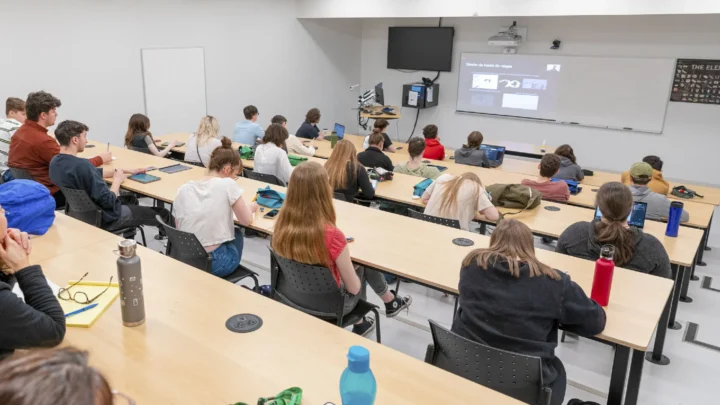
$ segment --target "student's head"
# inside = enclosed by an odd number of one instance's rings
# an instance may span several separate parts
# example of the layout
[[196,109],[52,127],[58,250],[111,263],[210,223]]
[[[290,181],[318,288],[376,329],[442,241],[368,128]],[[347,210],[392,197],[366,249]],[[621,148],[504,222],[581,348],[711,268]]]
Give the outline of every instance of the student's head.
[[426,148],[426,144],[424,139],[419,137],[414,137],[409,140],[408,146],[408,152],[411,158],[422,157]]
[[262,140],[264,144],[272,143],[277,146],[282,148],[286,141],[289,137],[289,133],[285,127],[279,124],[271,124],[265,131],[264,136]]
[[326,266],[330,265],[330,257],[324,242],[325,226],[330,225],[335,226],[336,216],[333,204],[333,191],[328,180],[328,175],[325,169],[319,163],[308,161],[300,164],[293,171],[289,181],[286,199],[281,210],[274,228],[274,233],[271,244],[274,250],[283,257],[307,264],[318,264]]
[[459,176],[457,176],[446,182],[442,192],[443,193],[440,200],[440,212],[441,216],[447,216],[454,211],[458,203],[458,195],[461,188],[467,183],[472,189],[472,197],[470,200],[474,202],[476,211],[481,189],[482,183],[479,177],[474,172],[466,172]]
[[201,119],[198,129],[196,133],[197,141],[197,145],[201,146],[205,144],[212,139],[219,138],[219,121],[213,116],[207,115]]
[[287,120],[284,116],[280,115],[275,115],[271,120],[271,124],[278,124],[286,128],[287,126]]
[[463,262],[463,267],[467,267],[474,262],[480,267],[486,269],[496,263],[506,263],[510,274],[516,278],[520,277],[520,268],[523,264],[527,264],[529,271],[529,277],[545,276],[558,281],[561,277],[555,270],[539,261],[535,256],[534,241],[531,230],[524,224],[514,219],[500,220],[492,234],[489,247],[474,250],[467,255]]
[[58,115],[56,109],[61,106],[61,101],[49,93],[42,91],[29,93],[26,103],[26,109],[27,119],[33,121],[46,128],[54,125]]
[[643,186],[648,184],[652,180],[653,170],[650,164],[644,162],[640,162],[632,165],[632,166],[629,172],[633,184]]
[[431,124],[426,126],[423,129],[423,135],[425,139],[433,139],[437,138],[438,134],[438,127],[435,125]]
[[658,171],[662,171],[663,165],[664,162],[658,156],[650,155],[645,157],[644,157],[642,161],[650,165],[653,169]]
[[87,132],[89,129],[86,125],[76,121],[66,120],[59,124],[55,131],[56,138],[60,146],[71,150],[78,153],[83,152],[87,143]]
[[131,146],[131,143],[136,133],[145,133],[152,138],[152,136],[149,131],[150,125],[150,121],[148,117],[142,114],[137,113],[132,115],[129,120],[128,124],[128,128],[125,137],[125,146]]
[[248,120],[255,122],[257,119],[259,114],[258,110],[255,106],[251,105],[247,105],[243,110],[244,117]]
[[466,148],[472,149],[476,149],[480,147],[482,144],[484,138],[481,132],[477,131],[473,131],[468,135]]
[[627,225],[627,219],[631,212],[633,204],[633,199],[632,194],[628,187],[618,182],[612,182],[603,184],[599,189],[596,196],[596,207],[600,209],[603,217],[602,221],[595,222],[595,237],[598,244],[602,245],[609,244],[615,246],[615,254],[614,259],[615,263],[621,266],[629,262],[635,252],[635,246],[636,240],[634,232]]
[[[348,140],[341,140],[336,145],[324,166],[328,173],[329,180],[333,190],[346,189],[348,182],[348,172],[355,177],[358,163],[356,149],[353,143]],[[347,169],[350,165],[350,170]]]
[[89,366],[87,353],[72,348],[45,350],[34,350],[27,352],[18,352],[0,363],[0,403],[7,405],[112,405],[118,403],[114,401],[114,396],[125,396],[111,390],[107,381],[99,371]]
[[238,150],[232,146],[232,141],[226,137],[221,138],[221,146],[215,148],[211,154],[209,163],[208,164],[208,171],[217,173],[219,177],[237,177],[243,169],[242,161]]
[[305,122],[309,124],[316,124],[320,122],[321,114],[319,109],[317,108],[313,108],[308,111],[306,115]]
[[17,98],[11,97],[6,100],[6,106],[5,110],[7,118],[16,120],[22,124],[27,119],[26,112],[26,104],[24,100]]
[[384,144],[384,137],[382,133],[380,132],[375,132],[375,131],[369,136],[368,143],[369,145],[378,148],[382,151]]
[[574,154],[573,148],[569,145],[567,144],[563,144],[556,149],[555,154],[561,157],[564,157],[568,159],[574,164],[576,164],[576,158]]
[[379,119],[375,120],[374,125],[373,132],[383,133],[389,125],[388,121],[384,119]]
[[540,177],[551,178],[557,174],[561,166],[561,162],[559,157],[554,154],[545,154],[541,160],[539,167]]

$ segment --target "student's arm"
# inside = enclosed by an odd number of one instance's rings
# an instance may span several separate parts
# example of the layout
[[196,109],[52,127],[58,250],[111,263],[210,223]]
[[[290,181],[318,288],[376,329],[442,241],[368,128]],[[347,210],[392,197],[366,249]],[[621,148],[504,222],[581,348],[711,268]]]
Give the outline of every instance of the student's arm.
[[357,274],[354,266],[351,260],[349,249],[347,244],[335,261],[342,281],[346,290],[353,295],[357,295],[361,290],[362,285],[360,279]]
[[479,212],[486,218],[491,221],[496,221],[500,219],[500,214],[496,207],[492,203],[485,189],[481,187],[479,191],[478,203],[477,207]]
[[561,281],[563,284],[563,298],[560,321],[561,324],[566,331],[587,337],[591,337],[600,333],[604,330],[606,323],[606,314],[602,307],[594,301],[587,297],[584,291],[575,283],[571,280],[569,276],[563,275]]
[[576,165],[576,175],[577,181],[581,181],[583,180],[585,176],[583,172],[581,167],[578,165]]
[[560,236],[558,239],[555,252],[568,255],[569,254],[567,248],[567,228]]
[[496,207],[492,206],[485,209],[479,212],[485,217],[485,218],[491,221],[496,221],[500,219],[500,214]]
[[384,155],[385,158],[384,161],[383,169],[384,168],[389,171],[392,172],[394,171],[394,166],[391,159],[386,155]]
[[396,149],[392,142],[392,141],[386,133],[383,133],[384,139],[384,151],[392,153],[396,153]]
[[436,182],[434,181],[428,186],[423,194],[422,198],[423,204],[427,204],[434,190]]
[[566,203],[569,199],[571,195],[568,184],[566,182],[562,181],[558,183],[560,183],[564,185],[563,190],[563,194],[561,199],[559,200]]
[[671,263],[668,255],[661,243],[657,241],[658,248],[656,257],[658,261],[655,268],[649,273],[656,276],[672,279]]
[[279,160],[277,164],[279,165],[278,169],[279,179],[287,185],[289,181],[293,168],[289,161],[287,154],[283,151],[279,156]]
[[175,147],[177,143],[175,140],[171,141],[165,149],[161,151],[158,149],[156,145],[149,136],[145,136],[145,141],[147,146],[150,151],[154,156],[163,157],[167,156],[171,151],[171,149]]
[[259,125],[257,125],[255,133],[255,144],[261,144],[264,136],[264,129]]
[[48,137],[43,143],[39,145],[37,150],[39,158],[48,165],[49,165],[53,157],[60,153],[60,149],[59,144],[52,138]]
[[239,197],[232,206],[233,211],[237,219],[239,224],[246,227],[252,223],[255,211],[257,211],[258,207],[256,203],[252,203],[248,206],[242,197]]
[[689,221],[689,212],[684,209],[683,210],[681,216],[680,222],[684,223]]
[[481,163],[482,167],[489,168],[491,167],[490,161],[484,151],[482,151]]
[[445,158],[445,149],[443,145],[440,145],[441,155],[439,159],[437,160],[444,160]]
[[357,173],[358,185],[362,192],[360,197],[364,199],[373,199],[375,195],[375,191],[370,180],[366,170],[362,165],[358,164]]

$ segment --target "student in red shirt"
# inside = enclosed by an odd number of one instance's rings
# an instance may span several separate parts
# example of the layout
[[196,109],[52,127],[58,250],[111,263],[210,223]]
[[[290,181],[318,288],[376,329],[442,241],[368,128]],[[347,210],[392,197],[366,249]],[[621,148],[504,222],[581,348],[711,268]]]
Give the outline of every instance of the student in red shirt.
[[426,148],[423,157],[427,159],[440,160],[444,160],[445,156],[445,150],[443,145],[439,143],[438,130],[438,126],[430,124],[423,128],[423,135],[425,139],[426,143]]
[[[61,101],[50,94],[43,91],[29,93],[26,103],[27,120],[15,133],[10,142],[8,167],[27,170],[34,180],[46,186],[55,199],[57,209],[64,207],[66,202],[64,196],[57,186],[51,182],[49,174],[49,164],[53,157],[59,154],[60,148],[56,140],[48,134],[48,128],[54,125],[58,115],[57,108],[61,106]],[[97,168],[110,161],[112,157],[111,152],[107,152],[88,160]]]
[[[298,166],[294,169],[290,179],[286,198],[277,220],[271,246],[277,254],[285,258],[306,264],[324,266],[330,270],[338,286],[343,286],[353,296],[345,301],[344,315],[351,312],[359,300],[365,298],[365,289],[362,284],[363,272],[367,282],[373,290],[384,301],[387,318],[394,317],[403,309],[409,307],[412,301],[411,297],[397,297],[394,291],[390,290],[384,277],[381,273],[353,265],[345,235],[336,226],[336,216],[333,204],[333,191],[329,183],[327,171],[318,163],[310,161]],[[365,336],[375,328],[375,319],[366,317],[353,327],[353,333]]]
[[552,154],[546,154],[542,159],[538,167],[540,172],[537,180],[532,180],[526,179],[522,180],[521,184],[532,188],[542,193],[544,200],[563,202],[569,201],[570,193],[567,183],[563,181],[553,182],[551,180],[558,172],[561,166],[561,161],[558,155]]

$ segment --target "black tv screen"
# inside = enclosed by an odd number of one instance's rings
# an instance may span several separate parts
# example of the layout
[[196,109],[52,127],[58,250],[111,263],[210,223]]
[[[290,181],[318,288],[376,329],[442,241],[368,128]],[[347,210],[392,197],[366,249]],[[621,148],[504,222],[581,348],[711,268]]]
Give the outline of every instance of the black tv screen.
[[454,27],[389,27],[387,69],[394,69],[440,71],[447,72],[451,71]]

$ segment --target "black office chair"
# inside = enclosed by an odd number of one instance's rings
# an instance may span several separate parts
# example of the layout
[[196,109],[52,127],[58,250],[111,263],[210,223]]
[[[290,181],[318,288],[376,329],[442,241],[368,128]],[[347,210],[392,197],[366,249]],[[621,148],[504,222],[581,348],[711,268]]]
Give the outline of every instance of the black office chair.
[[[102,229],[102,215],[103,211],[90,198],[87,193],[83,190],[72,189],[64,187],[59,188],[66,198],[65,214],[71,217]],[[133,240],[138,229],[141,234],[142,242],[143,246],[147,246],[147,244],[143,228],[140,226],[131,226],[115,229],[107,229],[107,231]]]
[[287,186],[274,175],[258,173],[244,168],[244,173],[245,177],[251,179],[267,183],[274,185],[283,186]]
[[200,162],[194,162],[183,160],[182,162],[186,164],[198,167],[204,168],[205,166]]
[[[274,299],[298,310],[335,324],[344,328],[355,324],[371,311],[375,314],[376,330],[376,341],[381,344],[380,321],[378,307],[364,300],[359,299],[357,304],[351,312],[343,316],[344,302],[351,296],[348,292],[338,286],[329,268],[303,264],[283,257],[277,254],[272,248],[268,247],[271,253],[271,285]],[[364,277],[360,284],[365,288],[366,283]]]
[[335,192],[333,194],[333,198],[342,201],[347,202],[347,200],[344,194],[343,193]]
[[457,229],[461,229],[459,220],[448,219],[429,215],[424,214],[419,212],[412,209],[408,209],[409,216],[412,218],[421,220],[427,222],[433,223]]
[[[142,153],[148,154],[152,154],[148,148],[142,148],[130,146],[125,147],[130,150]],[[158,150],[161,150],[159,147]]]
[[543,386],[542,375],[542,360],[538,357],[522,355],[490,347],[467,339],[449,331],[433,321],[429,320],[433,342],[427,349],[425,362],[499,392],[531,405],[551,405],[552,389]]
[[27,170],[16,168],[10,168],[11,174],[13,178],[13,179],[28,180],[35,181],[35,180],[32,176]]
[[[166,255],[179,261],[208,273],[212,273],[212,257],[207,252],[195,235],[190,233],[181,231],[163,222],[160,216],[155,217],[161,224],[165,230],[168,240],[166,251]],[[239,263],[234,272],[222,278],[234,284],[241,280],[250,277],[254,281],[255,291],[259,286],[258,275]]]

